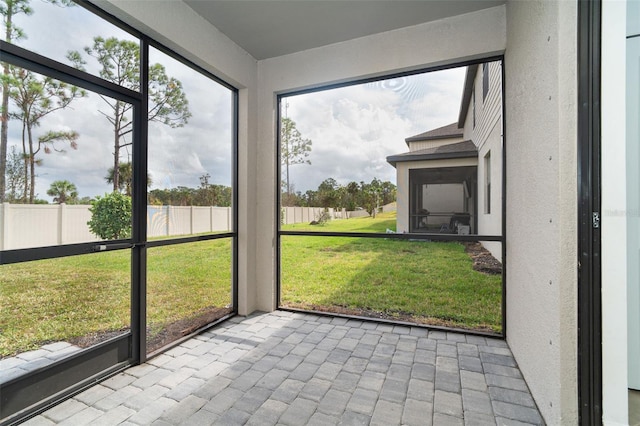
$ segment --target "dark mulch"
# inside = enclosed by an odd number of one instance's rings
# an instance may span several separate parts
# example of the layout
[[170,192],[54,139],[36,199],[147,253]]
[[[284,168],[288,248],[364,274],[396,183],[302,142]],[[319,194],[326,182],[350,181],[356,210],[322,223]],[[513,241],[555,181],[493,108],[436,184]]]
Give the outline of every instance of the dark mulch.
[[502,265],[480,242],[464,242],[466,253],[470,256],[473,261],[473,269],[477,271],[492,275],[497,275],[502,274]]
[[189,335],[211,323],[231,313],[232,309],[229,307],[209,307],[203,309],[196,315],[166,325],[147,342],[147,352],[152,352],[163,347],[172,342],[182,337]]
[[[147,352],[152,352],[165,346],[178,339],[188,335],[209,324],[231,313],[232,309],[228,307],[208,307],[203,309],[193,316],[188,318],[182,319],[172,323],[166,324],[149,339],[147,343]],[[95,345],[127,332],[128,328],[117,330],[103,331],[91,333],[87,335],[69,339],[69,343],[85,348]],[[147,333],[151,334],[151,328],[147,327]]]
[[405,323],[429,326],[442,327],[453,329],[465,330],[495,334],[495,331],[490,327],[476,326],[478,327],[467,327],[453,321],[449,321],[443,318],[419,316],[408,312],[396,311],[380,311],[368,309],[352,308],[336,305],[327,306],[313,305],[301,303],[289,303],[282,306],[284,308],[300,310],[321,313],[331,313],[335,314],[384,320],[401,323]]

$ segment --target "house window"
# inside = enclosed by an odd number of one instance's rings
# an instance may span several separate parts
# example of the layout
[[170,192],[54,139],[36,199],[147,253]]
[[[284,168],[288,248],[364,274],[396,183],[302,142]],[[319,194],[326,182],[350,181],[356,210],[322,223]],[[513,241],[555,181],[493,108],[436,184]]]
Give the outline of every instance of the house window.
[[484,167],[485,173],[484,171],[485,185],[485,201],[484,199],[485,204],[484,213],[489,215],[491,212],[491,154],[489,150],[484,158]]
[[483,63],[482,67],[483,79],[483,102],[485,101],[487,94],[489,90],[489,72],[488,65],[487,63]]

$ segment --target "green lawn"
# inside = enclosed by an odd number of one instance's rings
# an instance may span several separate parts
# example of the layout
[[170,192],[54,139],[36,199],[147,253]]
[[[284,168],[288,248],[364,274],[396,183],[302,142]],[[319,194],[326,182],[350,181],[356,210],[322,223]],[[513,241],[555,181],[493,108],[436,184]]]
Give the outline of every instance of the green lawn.
[[[388,317],[442,325],[500,331],[501,277],[488,275],[474,271],[469,257],[461,244],[345,237],[282,236],[282,282],[281,297],[283,305],[306,309],[368,314],[381,313]],[[70,340],[84,336],[127,329],[130,325],[130,251],[116,251],[7,265],[0,267],[0,358],[36,348],[47,342]],[[166,325],[198,315],[212,307],[224,308],[231,303],[231,241],[224,239],[152,248],[148,249],[148,310],[149,336],[161,332]],[[291,230],[378,232],[395,228],[395,216],[379,215],[377,219],[365,218],[332,221],[322,226],[299,224],[282,227]]]
[[[0,267],[0,356],[7,356],[36,348],[44,343],[71,339],[86,335],[127,329],[130,325],[130,250],[116,251],[6,265]],[[149,333],[151,338],[167,324],[201,314],[204,309],[211,307],[225,307],[231,303],[231,243],[228,239],[151,248],[148,252],[148,313]]]
[[[362,311],[363,315],[377,315],[425,323],[501,332],[501,277],[472,270],[472,262],[461,244],[453,242],[448,243],[364,238],[282,236],[281,303],[285,306],[305,309],[351,313]],[[379,215],[377,219],[365,218],[332,221],[322,227],[301,224],[285,226],[283,230],[383,232],[388,228],[395,229],[395,218],[391,215]]]

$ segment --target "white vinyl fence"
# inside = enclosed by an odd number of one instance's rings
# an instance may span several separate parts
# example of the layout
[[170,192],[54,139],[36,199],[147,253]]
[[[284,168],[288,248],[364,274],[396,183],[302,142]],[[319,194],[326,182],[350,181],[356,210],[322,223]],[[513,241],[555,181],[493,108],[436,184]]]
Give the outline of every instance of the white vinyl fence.
[[[91,218],[90,205],[71,205],[59,204],[45,205],[11,204],[5,203],[0,206],[0,250],[5,250],[79,243],[102,240],[92,234],[87,224]],[[148,237],[156,237],[186,235],[209,232],[228,231],[232,230],[232,215],[230,207],[174,206],[147,206],[147,217]]]
[[[283,207],[282,210],[281,223],[284,224],[307,223],[318,220],[325,209],[320,207]],[[327,208],[326,210],[332,220],[341,219],[346,219],[360,217],[366,217],[370,216],[368,212],[364,210],[352,211],[348,211],[344,209],[337,210],[332,208]]]
[[211,232],[224,232],[232,230],[232,211],[230,207],[188,206],[147,206],[147,225],[148,229],[147,233],[148,237],[156,237],[180,235],[186,235]]
[[[88,205],[68,205],[64,204],[38,205],[0,203],[0,250],[7,250],[97,241],[101,240],[91,233],[87,224],[91,217]],[[147,217],[148,237],[158,237],[184,235],[212,232],[226,232],[233,228],[231,207],[184,206],[147,206]],[[308,207],[283,207],[282,224],[306,223],[317,220],[324,209]],[[328,209],[329,216],[334,219],[368,216],[367,211],[357,211],[353,212],[342,210]]]

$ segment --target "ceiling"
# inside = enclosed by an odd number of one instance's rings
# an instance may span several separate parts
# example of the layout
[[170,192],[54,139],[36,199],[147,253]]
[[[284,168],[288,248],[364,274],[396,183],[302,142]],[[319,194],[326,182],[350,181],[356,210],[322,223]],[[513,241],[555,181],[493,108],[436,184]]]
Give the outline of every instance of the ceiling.
[[467,13],[503,4],[504,0],[303,0],[184,0],[191,8],[258,60],[284,55],[347,40]]

